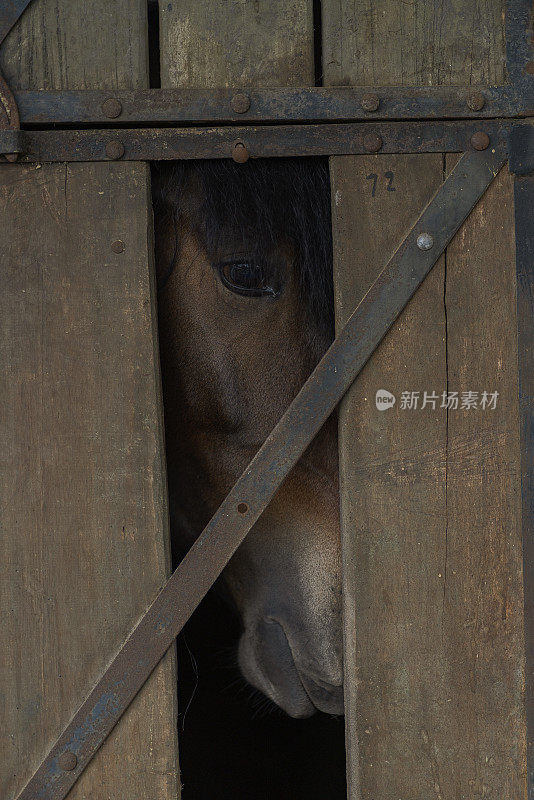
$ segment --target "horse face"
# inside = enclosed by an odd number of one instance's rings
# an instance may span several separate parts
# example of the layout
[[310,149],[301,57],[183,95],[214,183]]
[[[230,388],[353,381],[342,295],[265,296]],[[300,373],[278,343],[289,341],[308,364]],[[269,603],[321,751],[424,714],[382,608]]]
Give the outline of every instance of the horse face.
[[[191,184],[184,188],[191,200],[181,212],[177,247],[174,227],[168,224],[160,226],[157,235],[159,273],[172,260],[172,270],[159,296],[160,327],[171,509],[177,548],[183,551],[195,539],[292,400],[328,344],[328,336],[312,323],[302,300],[291,242],[282,238],[259,255],[251,228],[245,237],[231,228],[218,231],[215,247],[203,241],[194,217],[199,213],[198,188]],[[244,622],[238,657],[241,669],[247,680],[294,717],[307,717],[317,709],[332,713],[343,713],[342,679],[340,547],[336,423],[331,419],[294,469],[223,573],[223,580]]]

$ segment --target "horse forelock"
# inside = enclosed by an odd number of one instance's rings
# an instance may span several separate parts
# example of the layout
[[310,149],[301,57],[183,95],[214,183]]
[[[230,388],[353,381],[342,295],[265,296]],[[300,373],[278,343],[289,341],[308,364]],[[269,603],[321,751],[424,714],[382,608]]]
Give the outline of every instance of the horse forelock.
[[222,231],[250,253],[263,258],[281,244],[291,246],[302,301],[309,313],[311,323],[332,338],[334,319],[330,209],[330,186],[327,160],[320,158],[296,158],[292,159],[253,159],[243,165],[227,160],[182,161],[156,166],[155,217],[174,225],[178,249],[181,221],[185,217],[209,252],[215,254],[220,247]]

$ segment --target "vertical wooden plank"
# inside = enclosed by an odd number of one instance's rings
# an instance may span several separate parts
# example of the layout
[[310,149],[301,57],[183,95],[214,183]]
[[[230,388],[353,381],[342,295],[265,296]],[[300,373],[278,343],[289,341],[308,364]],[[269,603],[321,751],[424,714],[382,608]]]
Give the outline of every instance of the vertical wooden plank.
[[[11,609],[0,634],[2,717],[0,771],[1,797],[15,797],[163,582],[169,569],[168,528],[152,260],[152,224],[148,164],[101,163],[64,165],[0,166],[0,210],[3,232],[0,361],[2,369],[0,519],[2,534],[2,608]],[[147,87],[146,4],[140,0],[126,2],[35,0],[2,47],[0,62],[13,88],[51,89]],[[161,664],[68,797],[163,799],[178,797],[174,661],[171,653]],[[121,253],[110,246],[119,240],[125,245]]]
[[[516,384],[513,307],[514,275],[510,244],[509,186],[501,176],[473,217],[459,233],[445,260],[441,259],[353,387],[340,411],[340,449],[344,562],[345,683],[349,796],[355,800],[383,800],[474,797],[524,798],[524,728],[521,711],[522,697],[521,581],[517,519],[517,442],[514,437]],[[468,84],[503,80],[502,3],[406,4],[327,0],[323,1],[324,65],[327,84]],[[334,253],[337,317],[341,325],[420,212],[432,191],[443,179],[445,164],[439,156],[377,156],[332,159]],[[440,408],[444,391],[484,391],[489,380],[504,397],[502,413]],[[396,406],[386,411],[377,410],[374,397],[380,388],[396,394]],[[419,392],[418,410],[402,408],[402,391]],[[424,391],[437,393],[436,407],[421,408]],[[488,314],[507,283],[498,315]],[[495,250],[491,227],[499,229]],[[497,210],[502,202],[505,221]],[[479,344],[474,332],[485,335]]]
[[[439,614],[442,590],[438,564],[443,564],[445,544],[441,528],[445,507],[446,421],[441,409],[401,410],[401,392],[442,392],[446,385],[443,291],[444,258],[439,262],[367,365],[341,407],[340,418],[340,464],[344,574],[345,689],[349,798],[359,798],[358,783],[361,778],[362,798],[427,797],[434,791],[422,749],[421,730],[432,730],[436,708],[427,705],[428,683],[438,680],[441,656]],[[442,158],[438,153],[421,156],[371,156],[331,159],[335,244],[335,291],[338,321],[341,326],[442,181]],[[394,408],[384,411],[376,409],[375,393],[383,388],[397,397]],[[414,708],[425,711],[415,720]]]
[[[499,392],[495,408],[448,412],[446,551],[443,592],[443,635],[446,646],[444,656],[451,699],[448,723],[443,739],[449,744],[455,767],[451,775],[450,796],[471,790],[474,796],[487,794],[508,800],[526,797],[526,741],[525,737],[522,554],[519,496],[521,482],[518,434],[518,394],[513,183],[507,167],[503,168],[447,250],[445,304],[447,315],[447,359],[449,388],[461,391],[479,391],[479,405],[482,392]],[[457,158],[448,155],[447,166],[449,170]]]
[[503,21],[505,10],[505,0],[451,0],[447,3],[425,0],[395,3],[390,0],[323,0],[323,62],[326,82],[330,85],[433,85],[502,84],[505,80],[505,42]]
[[257,0],[253,3],[246,0],[182,0],[182,2],[160,2],[161,80],[162,86],[202,87],[305,86],[314,84],[313,35],[313,4],[311,0]]

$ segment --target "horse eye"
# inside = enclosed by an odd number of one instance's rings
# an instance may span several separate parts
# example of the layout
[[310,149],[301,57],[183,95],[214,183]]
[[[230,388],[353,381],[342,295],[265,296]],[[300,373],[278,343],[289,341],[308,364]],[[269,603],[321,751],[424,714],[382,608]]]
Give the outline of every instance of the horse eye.
[[256,297],[265,296],[274,297],[280,292],[274,285],[275,281],[267,275],[264,266],[252,261],[240,260],[234,261],[224,262],[218,265],[219,272],[222,282],[228,289],[237,294],[252,297]]

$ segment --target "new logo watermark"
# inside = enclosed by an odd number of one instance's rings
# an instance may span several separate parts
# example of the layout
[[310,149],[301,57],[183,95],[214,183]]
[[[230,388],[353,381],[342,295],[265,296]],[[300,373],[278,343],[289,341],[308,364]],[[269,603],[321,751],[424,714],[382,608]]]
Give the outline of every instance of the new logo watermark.
[[[399,410],[419,410],[428,409],[435,410],[439,408],[446,410],[496,410],[499,393],[496,391],[492,392],[485,390],[481,392],[475,391],[444,391],[439,393],[434,391],[405,391],[400,392]],[[387,390],[380,389],[376,391],[375,400],[376,408],[382,412],[393,407],[396,401],[395,395]]]
[[384,389],[380,389],[376,391],[375,401],[377,409],[383,411],[393,407],[396,401],[396,396]]

